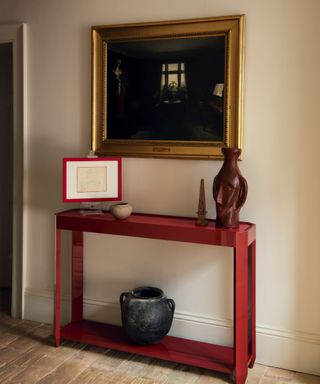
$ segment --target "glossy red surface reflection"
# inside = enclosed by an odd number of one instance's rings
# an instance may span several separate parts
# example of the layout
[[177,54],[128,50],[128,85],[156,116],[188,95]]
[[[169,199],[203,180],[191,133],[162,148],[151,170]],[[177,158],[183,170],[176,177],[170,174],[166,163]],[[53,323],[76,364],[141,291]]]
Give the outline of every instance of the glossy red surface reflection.
[[[56,346],[60,345],[61,337],[67,339],[152,357],[232,374],[237,384],[243,384],[246,380],[248,366],[253,367],[256,351],[255,342],[256,338],[255,311],[255,225],[248,223],[240,223],[239,227],[234,229],[226,229],[216,228],[215,221],[209,220],[209,225],[205,227],[195,226],[196,219],[154,215],[134,214],[124,220],[116,220],[108,211],[101,216],[82,216],[79,210],[71,210],[56,214],[56,281],[55,304],[55,338]],[[83,308],[83,232],[91,232],[158,239],[232,247],[234,251],[234,343],[233,347],[228,347],[175,337],[167,336],[158,344],[147,346],[140,346],[132,344],[125,336],[121,327],[83,320],[82,316]],[[72,321],[64,327],[60,327],[60,234],[61,230],[72,230]]]

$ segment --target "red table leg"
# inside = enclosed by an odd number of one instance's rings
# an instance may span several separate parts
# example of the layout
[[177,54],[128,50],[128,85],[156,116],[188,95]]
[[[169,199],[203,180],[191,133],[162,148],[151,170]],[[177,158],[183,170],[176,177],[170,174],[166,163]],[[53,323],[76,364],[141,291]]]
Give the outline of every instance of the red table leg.
[[246,233],[237,238],[236,248],[234,248],[234,362],[235,366],[234,371],[234,377],[236,384],[244,384],[247,377],[248,367],[248,238]]
[[60,274],[60,260],[61,248],[60,243],[61,245],[60,237],[61,239],[60,230],[56,229],[56,249],[55,272],[55,296],[54,300],[55,304],[54,311],[54,325],[55,343],[56,347],[59,347],[61,338],[60,329]]
[[256,241],[253,241],[249,248],[250,254],[249,252],[250,264],[250,274],[249,278],[250,292],[249,294],[251,311],[251,319],[250,330],[251,330],[249,346],[249,352],[251,355],[251,359],[249,365],[251,369],[254,365],[256,357]]
[[78,321],[82,320],[83,316],[83,232],[77,231],[73,231],[72,234],[72,321]]

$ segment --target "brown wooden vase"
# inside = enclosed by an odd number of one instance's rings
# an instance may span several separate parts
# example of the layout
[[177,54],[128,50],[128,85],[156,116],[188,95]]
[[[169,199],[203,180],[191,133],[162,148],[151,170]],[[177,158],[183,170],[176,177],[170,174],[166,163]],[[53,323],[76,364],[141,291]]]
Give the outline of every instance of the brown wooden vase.
[[239,226],[239,213],[246,200],[248,187],[245,178],[242,176],[237,163],[239,157],[241,153],[241,149],[237,148],[222,148],[222,152],[224,156],[224,162],[222,168],[214,179],[213,186],[213,195],[216,205],[216,226],[220,228],[234,228]]

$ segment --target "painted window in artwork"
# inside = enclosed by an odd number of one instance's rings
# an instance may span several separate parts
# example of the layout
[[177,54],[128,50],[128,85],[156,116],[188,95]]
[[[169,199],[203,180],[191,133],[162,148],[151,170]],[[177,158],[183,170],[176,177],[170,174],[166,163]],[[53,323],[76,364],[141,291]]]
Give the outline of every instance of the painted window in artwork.
[[162,65],[161,89],[161,99],[174,99],[177,93],[185,88],[186,84],[185,73],[185,63],[166,63]]

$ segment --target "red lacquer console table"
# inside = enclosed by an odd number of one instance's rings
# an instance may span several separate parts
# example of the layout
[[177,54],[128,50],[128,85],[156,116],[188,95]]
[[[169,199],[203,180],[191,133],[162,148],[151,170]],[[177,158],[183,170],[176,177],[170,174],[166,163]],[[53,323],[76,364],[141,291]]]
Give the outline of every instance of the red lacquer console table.
[[[231,374],[237,384],[242,384],[246,380],[248,368],[253,366],[255,359],[256,330],[255,321],[255,255],[256,251],[255,234],[255,224],[241,223],[238,229],[219,229],[215,227],[215,222],[210,219],[208,227],[195,226],[195,219],[142,214],[132,214],[127,220],[116,220],[107,212],[100,216],[82,216],[79,210],[70,210],[56,214],[56,274],[55,297],[55,342],[58,347],[62,338],[147,356],[222,372]],[[125,336],[121,327],[88,321],[83,319],[83,232],[89,232],[175,241],[232,247],[234,251],[234,340],[233,347],[228,347],[175,337],[167,336],[159,343],[151,346],[140,346],[132,344]],[[72,318],[70,323],[63,327],[60,326],[60,234],[61,230],[72,230]]]

